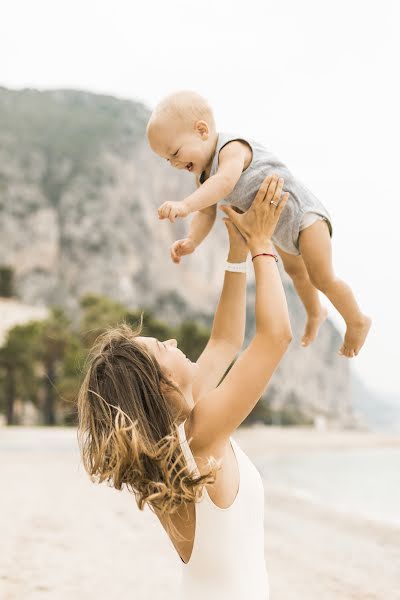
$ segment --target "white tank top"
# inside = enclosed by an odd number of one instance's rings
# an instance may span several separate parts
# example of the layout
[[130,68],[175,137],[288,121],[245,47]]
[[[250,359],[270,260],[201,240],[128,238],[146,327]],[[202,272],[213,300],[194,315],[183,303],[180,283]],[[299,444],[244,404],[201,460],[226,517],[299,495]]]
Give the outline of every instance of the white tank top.
[[[195,504],[196,518],[196,525],[193,549],[188,563],[181,562],[180,600],[248,600],[268,600],[269,594],[268,578],[264,554],[264,488],[261,476],[257,469],[235,440],[231,436],[230,441],[238,463],[240,477],[239,490],[233,503],[228,508],[221,508],[214,504],[204,485],[201,499]],[[200,475],[198,468],[186,438],[184,422],[177,426],[182,448],[190,470]]]

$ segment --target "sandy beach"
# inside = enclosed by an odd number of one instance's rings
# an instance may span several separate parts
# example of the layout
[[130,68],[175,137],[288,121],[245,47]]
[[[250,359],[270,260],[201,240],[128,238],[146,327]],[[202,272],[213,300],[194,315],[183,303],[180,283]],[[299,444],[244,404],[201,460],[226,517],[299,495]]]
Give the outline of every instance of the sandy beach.
[[[173,600],[179,576],[180,562],[168,538],[150,511],[139,512],[131,494],[90,482],[80,464],[75,431],[71,429],[21,428],[1,428],[0,433],[0,461],[2,473],[0,509],[0,596],[1,600],[76,599],[112,600],[118,598]],[[400,528],[338,512],[270,486],[266,491],[265,551],[271,586],[271,600],[400,600]],[[256,426],[238,429],[234,437],[255,463],[265,454],[272,458],[299,451],[314,453],[327,448],[400,448],[400,438],[361,432],[319,432],[309,429],[284,429]]]

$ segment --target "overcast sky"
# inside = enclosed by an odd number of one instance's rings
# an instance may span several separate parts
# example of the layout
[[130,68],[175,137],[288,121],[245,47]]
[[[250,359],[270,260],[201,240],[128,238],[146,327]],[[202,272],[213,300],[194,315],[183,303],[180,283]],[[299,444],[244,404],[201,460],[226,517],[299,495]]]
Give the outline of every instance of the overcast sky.
[[[333,240],[335,272],[352,286],[363,310],[375,320],[365,347],[351,365],[372,389],[399,395],[400,271],[398,263],[400,238],[399,177],[399,66],[400,46],[396,40],[399,11],[396,1],[344,0],[325,2],[318,0],[241,1],[227,0],[132,2],[128,0],[3,0],[0,25],[0,84],[8,87],[77,88],[145,101],[151,108],[163,94],[183,88],[195,89],[209,98],[215,110],[219,130],[238,131],[261,141],[287,164],[290,170],[320,198],[332,215],[334,234]],[[344,323],[326,299],[332,317],[342,332]]]

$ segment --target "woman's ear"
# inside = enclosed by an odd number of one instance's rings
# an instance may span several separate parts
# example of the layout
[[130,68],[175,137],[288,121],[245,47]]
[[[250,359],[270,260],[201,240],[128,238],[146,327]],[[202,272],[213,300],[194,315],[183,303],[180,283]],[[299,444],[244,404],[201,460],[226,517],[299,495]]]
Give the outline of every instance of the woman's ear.
[[198,120],[195,124],[195,130],[204,140],[208,139],[209,135],[209,127],[207,122],[203,120]]
[[168,379],[169,380],[161,380],[160,383],[160,388],[163,395],[168,397],[174,395],[176,392],[174,388],[171,386],[173,385],[177,386],[177,384],[172,378],[169,374],[167,375]]
[[[174,417],[176,417],[178,412],[181,410],[182,401],[180,395],[175,388],[169,385],[168,381],[160,381],[160,388],[163,395],[169,405]],[[175,383],[174,380],[170,379],[171,384],[176,385],[176,381]]]
[[161,380],[160,383],[160,387],[161,393],[165,396],[166,396],[170,393],[170,389],[171,389],[169,385],[166,380]]

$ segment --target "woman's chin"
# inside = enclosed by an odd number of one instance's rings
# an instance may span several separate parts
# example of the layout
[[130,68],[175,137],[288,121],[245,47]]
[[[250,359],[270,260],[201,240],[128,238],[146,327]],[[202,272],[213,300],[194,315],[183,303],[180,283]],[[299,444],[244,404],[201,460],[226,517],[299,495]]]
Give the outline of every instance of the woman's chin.
[[191,371],[194,377],[195,376],[196,376],[198,372],[199,368],[199,364],[198,366],[197,362],[193,362],[188,359],[188,360],[190,364]]

